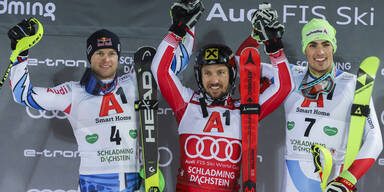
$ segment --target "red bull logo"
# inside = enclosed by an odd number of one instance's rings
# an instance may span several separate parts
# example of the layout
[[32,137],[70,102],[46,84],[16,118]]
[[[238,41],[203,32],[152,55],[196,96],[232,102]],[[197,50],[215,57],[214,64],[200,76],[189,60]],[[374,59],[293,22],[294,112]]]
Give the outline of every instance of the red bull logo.
[[101,37],[101,38],[97,40],[97,45],[98,47],[103,46],[112,46],[112,42],[111,38],[103,37]]

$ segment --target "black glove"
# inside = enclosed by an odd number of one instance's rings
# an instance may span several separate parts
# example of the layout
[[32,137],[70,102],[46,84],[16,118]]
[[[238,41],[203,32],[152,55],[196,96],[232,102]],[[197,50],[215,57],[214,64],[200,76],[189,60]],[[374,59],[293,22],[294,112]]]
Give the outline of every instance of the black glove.
[[172,5],[171,8],[171,12],[172,24],[169,30],[170,31],[181,37],[184,37],[187,31],[194,26],[197,22],[201,15],[204,10],[204,6],[200,0],[182,0],[181,2],[177,2]]
[[278,20],[277,11],[270,8],[270,4],[262,4],[261,9],[258,10],[253,14],[252,19],[253,30],[252,35],[253,38],[264,43],[265,47],[265,53],[274,53],[283,48],[283,45],[281,39],[284,32],[285,28]]
[[[23,20],[15,26],[12,27],[8,32],[8,36],[11,41],[11,50],[15,50],[16,48],[17,42],[24,37],[33,35],[35,34],[35,30],[34,26],[36,23],[30,19],[25,19]],[[23,56],[29,55],[28,54],[28,50],[25,50],[18,55]]]

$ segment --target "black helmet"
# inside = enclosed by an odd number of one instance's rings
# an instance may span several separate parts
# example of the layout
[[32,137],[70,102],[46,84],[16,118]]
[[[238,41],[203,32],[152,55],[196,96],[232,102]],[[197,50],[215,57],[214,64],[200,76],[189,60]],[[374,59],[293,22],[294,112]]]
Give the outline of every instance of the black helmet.
[[237,74],[237,69],[234,57],[232,50],[228,47],[222,44],[209,44],[199,50],[201,51],[199,51],[195,61],[194,72],[195,70],[195,78],[199,87],[200,91],[206,94],[206,92],[204,88],[202,83],[202,79],[201,70],[204,65],[223,64],[224,64],[228,67],[230,76],[229,81],[228,91],[227,95],[231,93],[235,86],[235,82]]

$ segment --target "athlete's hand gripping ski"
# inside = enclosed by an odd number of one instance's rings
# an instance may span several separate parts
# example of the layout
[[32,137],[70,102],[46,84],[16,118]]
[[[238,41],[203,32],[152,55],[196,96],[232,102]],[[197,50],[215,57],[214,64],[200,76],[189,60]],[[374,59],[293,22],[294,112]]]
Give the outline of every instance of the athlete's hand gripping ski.
[[[357,181],[355,177],[348,171],[343,171],[340,175],[339,177],[327,184],[327,181],[331,173],[333,162],[331,153],[328,149],[323,146],[319,145],[313,145],[311,148],[311,152],[313,156],[314,159],[313,159],[315,167],[315,171],[314,172],[319,174],[321,178],[321,184],[320,184],[322,192],[356,192],[356,190],[355,185]],[[320,155],[322,154],[323,158],[323,161],[321,161]],[[322,166],[321,162],[323,162],[325,166]]]
[[187,32],[188,32],[192,35],[194,34],[190,32],[190,30],[197,22],[201,15],[204,10],[204,8],[203,3],[199,0],[183,0],[180,2],[175,2],[171,7],[170,13],[172,20],[172,24],[169,30],[173,32],[180,37],[184,37],[186,33]]
[[[10,59],[13,64],[16,60],[17,56],[21,55],[22,56],[26,56],[28,53],[28,49],[32,48],[34,46],[40,41],[42,37],[44,32],[42,24],[35,18],[31,18],[29,19],[25,19],[12,28],[8,31],[8,37],[10,38],[11,42],[11,49],[13,50]],[[37,23],[38,27],[37,31],[35,30],[35,26]]]
[[[26,56],[28,53],[28,49],[32,48],[34,46],[40,41],[42,37],[44,32],[42,24],[35,18],[31,18],[29,19],[25,19],[12,28],[8,31],[8,37],[10,38],[11,42],[11,48],[12,52],[10,58],[10,63],[3,77],[0,82],[0,88],[2,87],[4,83],[8,76],[10,70],[13,64],[16,60],[19,55],[22,56]],[[38,27],[37,31],[35,30],[34,25],[36,25],[37,23]]]

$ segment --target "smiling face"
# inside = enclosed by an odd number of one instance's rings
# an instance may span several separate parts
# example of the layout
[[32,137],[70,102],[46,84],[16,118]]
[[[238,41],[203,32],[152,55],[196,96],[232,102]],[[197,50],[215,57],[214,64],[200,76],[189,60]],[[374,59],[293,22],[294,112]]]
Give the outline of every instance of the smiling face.
[[333,48],[330,42],[326,40],[316,40],[311,42],[306,46],[305,53],[307,57],[309,65],[309,69],[314,75],[319,76],[320,76],[328,72],[332,69],[333,63]]
[[97,78],[101,80],[109,80],[114,78],[115,76],[118,64],[118,54],[114,49],[108,48],[104,48],[106,49],[100,49],[94,52],[94,53],[91,58],[91,68],[96,75]]
[[202,78],[202,83],[204,88],[206,92],[210,97],[214,99],[218,99],[222,97],[227,94],[228,90],[230,76],[228,67],[224,64],[214,64],[210,65],[204,65],[201,70]]

